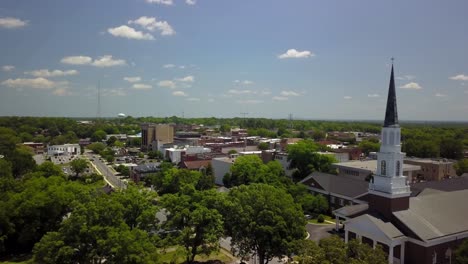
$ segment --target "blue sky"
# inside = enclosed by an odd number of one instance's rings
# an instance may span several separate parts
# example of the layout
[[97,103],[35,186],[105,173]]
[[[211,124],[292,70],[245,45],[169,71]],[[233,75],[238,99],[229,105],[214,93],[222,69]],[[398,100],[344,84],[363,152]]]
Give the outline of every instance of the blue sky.
[[383,119],[390,72],[390,58],[395,57],[399,117],[405,120],[468,120],[468,1],[322,1],[300,0],[291,1],[261,0],[230,1],[224,0],[119,0],[43,1],[1,0],[0,5],[0,115],[57,116],[78,116],[93,117],[97,115],[97,85],[101,85],[101,116],[115,116],[119,113],[135,116],[173,116],[198,117],[202,116],[231,117],[247,113],[249,117],[287,118],[290,113],[296,118],[319,119]]

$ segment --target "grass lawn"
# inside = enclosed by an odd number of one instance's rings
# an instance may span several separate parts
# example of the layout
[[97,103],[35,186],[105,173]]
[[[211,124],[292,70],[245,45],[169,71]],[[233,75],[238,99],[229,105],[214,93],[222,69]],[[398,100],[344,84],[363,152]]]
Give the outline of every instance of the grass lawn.
[[14,257],[6,261],[0,261],[0,264],[32,264],[32,255],[24,255],[20,256]]
[[[186,257],[184,254],[183,250],[178,250],[170,249],[165,252],[166,253],[161,252],[160,255],[160,262],[165,263],[182,263],[185,261]],[[204,255],[197,255],[195,258],[196,261],[200,261],[201,262],[211,260],[219,260],[225,263],[233,262],[234,258],[230,255],[230,253],[223,249],[220,249],[220,251],[212,253],[212,254],[208,256]]]
[[[316,218],[314,219],[312,219],[308,220],[308,223],[317,224],[331,224],[330,222],[331,222],[335,223],[335,218],[331,218],[333,217],[327,215],[323,215],[324,217],[325,222],[321,223],[318,222]],[[328,222],[326,221],[330,221],[329,222]]]

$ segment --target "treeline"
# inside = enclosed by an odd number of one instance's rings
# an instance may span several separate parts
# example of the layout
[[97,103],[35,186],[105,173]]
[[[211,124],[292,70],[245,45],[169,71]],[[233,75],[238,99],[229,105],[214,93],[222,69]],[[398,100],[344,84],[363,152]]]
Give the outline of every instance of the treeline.
[[[52,144],[77,143],[80,138],[89,138],[94,142],[99,142],[105,139],[108,134],[135,134],[140,132],[140,124],[146,122],[184,124],[204,124],[199,130],[202,134],[209,126],[213,126],[220,133],[229,131],[233,127],[246,128],[250,136],[259,136],[276,138],[283,137],[297,137],[316,140],[326,139],[326,133],[332,131],[354,131],[367,132],[379,134],[381,130],[381,124],[369,122],[330,121],[274,119],[258,118],[180,118],[175,116],[162,118],[152,117],[142,117],[136,118],[128,116],[120,119],[91,119],[92,124],[79,124],[76,119],[68,118],[26,117],[0,117],[0,128],[14,136],[16,143],[30,141]],[[462,159],[465,152],[468,148],[468,124],[464,123],[402,123],[402,149],[409,156],[425,158],[435,158]],[[366,141],[358,145],[367,153],[378,149],[378,142]],[[127,143],[132,146],[140,146],[140,140],[134,140]],[[351,143],[355,142],[355,138],[348,138],[344,141]]]

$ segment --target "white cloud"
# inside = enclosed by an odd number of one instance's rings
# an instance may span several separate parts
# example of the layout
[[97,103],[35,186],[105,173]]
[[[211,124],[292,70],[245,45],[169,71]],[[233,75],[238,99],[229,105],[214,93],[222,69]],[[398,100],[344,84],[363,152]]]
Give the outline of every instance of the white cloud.
[[453,76],[448,79],[455,80],[464,81],[468,81],[468,75],[460,74],[459,75]]
[[345,100],[349,100],[353,98],[350,96],[345,96],[343,97]]
[[209,102],[213,102],[216,101],[212,98],[209,98],[208,101]]
[[165,80],[158,82],[158,86],[163,87],[169,88],[173,89],[177,87],[176,86],[174,82],[170,80]]
[[95,59],[92,63],[91,65],[98,67],[108,67],[124,65],[126,64],[126,61],[121,59],[113,59],[112,55],[106,55],[99,57],[99,59]]
[[237,103],[242,104],[259,104],[264,102],[261,100],[251,99],[247,99],[249,100],[238,100]]
[[272,97],[272,100],[277,101],[285,101],[289,99],[288,97],[279,96],[276,96]]
[[27,78],[9,79],[2,82],[1,84],[12,88],[23,88],[44,89],[51,89],[56,87],[57,83],[41,77],[37,78],[33,78],[29,79]]
[[244,85],[248,85],[253,84],[253,82],[249,80],[244,80],[243,83]]
[[164,36],[174,35],[176,33],[175,31],[170,24],[166,21],[159,21],[154,17],[149,17],[143,16],[135,20],[130,20],[129,19],[128,24],[136,24],[150,31],[154,31],[156,30],[160,31],[160,34]]
[[137,82],[141,81],[141,77],[137,76],[135,77],[124,77],[123,80],[124,80],[131,83]]
[[401,80],[412,80],[416,78],[415,76],[411,75],[402,75],[404,76],[400,76],[396,77],[396,79]]
[[181,91],[174,91],[172,94],[172,95],[177,96],[187,96],[187,94],[185,92]]
[[182,78],[176,79],[177,81],[184,82],[194,82],[194,76],[190,76],[192,75],[188,76]]
[[447,95],[446,94],[436,93],[435,96],[438,97],[447,97]]
[[193,97],[185,99],[188,101],[195,101],[193,102],[197,101],[200,101],[200,98],[196,98]]
[[309,51],[298,51],[295,49],[290,49],[285,52],[277,57],[281,59],[292,58],[306,58],[315,56],[315,54],[314,54]]
[[378,94],[368,94],[367,96],[370,98],[376,98],[381,96]]
[[68,56],[70,57],[65,57],[61,59],[61,62],[66,64],[79,65],[84,65],[89,64],[92,62],[92,58],[87,56]]
[[152,87],[151,85],[139,83],[135,83],[137,84],[133,84],[132,88],[134,89],[143,90],[151,89]]
[[146,0],[147,3],[153,3],[165,5],[173,5],[173,0]]
[[181,65],[180,64],[179,69],[185,69],[186,66],[185,65]]
[[112,35],[116,37],[121,37],[130,39],[145,40],[154,40],[154,38],[151,34],[138,31],[131,27],[129,27],[125,25],[121,25],[121,26],[113,28],[109,28],[107,31]]
[[196,4],[196,0],[186,0],[186,2],[185,0],[186,4],[191,5],[195,5]]
[[103,89],[102,94],[104,96],[125,96],[127,95],[126,91],[122,88],[119,88],[115,89]]
[[237,94],[235,95],[244,94],[254,94],[255,92],[251,90],[245,89],[246,90],[241,90],[231,89],[227,92],[230,94]]
[[58,88],[56,89],[51,93],[58,96],[69,96],[73,94],[67,89],[65,88]]
[[28,21],[21,20],[16,18],[8,17],[2,17],[4,18],[0,18],[0,28],[4,28],[11,29],[23,27],[27,25],[28,23]]
[[281,91],[281,93],[280,94],[285,97],[292,96],[300,96],[301,94],[297,92],[290,90],[288,91]]
[[6,72],[7,72],[11,71],[15,69],[15,67],[11,65],[4,65],[3,67],[2,65],[2,70]]
[[60,70],[54,70],[50,71],[47,69],[39,69],[41,70],[37,70],[29,72],[25,72],[25,74],[28,74],[37,77],[43,77],[47,78],[52,77],[57,77],[64,76],[75,75],[79,74],[79,72],[75,70],[68,70],[64,71]]
[[418,90],[423,88],[417,83],[415,82],[411,82],[409,83],[408,83],[404,85],[399,87],[399,88],[404,89],[411,89]]
[[74,65],[90,65],[98,67],[110,67],[115,66],[126,65],[126,61],[121,59],[113,59],[113,55],[105,55],[93,60],[91,57],[85,56],[71,56],[62,58],[61,61],[62,63]]
[[176,66],[173,64],[167,64],[163,65],[163,68],[173,68]]

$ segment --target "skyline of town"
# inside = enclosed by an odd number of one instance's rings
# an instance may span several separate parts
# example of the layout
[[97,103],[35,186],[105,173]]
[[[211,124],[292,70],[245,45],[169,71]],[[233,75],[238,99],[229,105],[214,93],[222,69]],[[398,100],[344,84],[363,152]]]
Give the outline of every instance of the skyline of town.
[[98,117],[97,86],[101,91],[101,117],[114,117],[121,112],[134,117],[151,116],[215,117],[220,118],[243,117],[287,118],[291,113],[294,119],[329,120],[382,120],[385,104],[391,57],[395,57],[395,73],[400,116],[402,121],[467,121],[468,111],[468,69],[466,49],[468,38],[463,32],[468,22],[464,12],[468,7],[464,0],[445,3],[420,1],[383,3],[365,1],[358,3],[296,1],[294,5],[288,3],[264,1],[246,2],[162,0],[113,1],[111,9],[108,2],[81,1],[77,3],[45,1],[40,3],[8,0],[0,3],[0,33],[4,37],[0,47],[0,90],[0,115],[87,117]]

